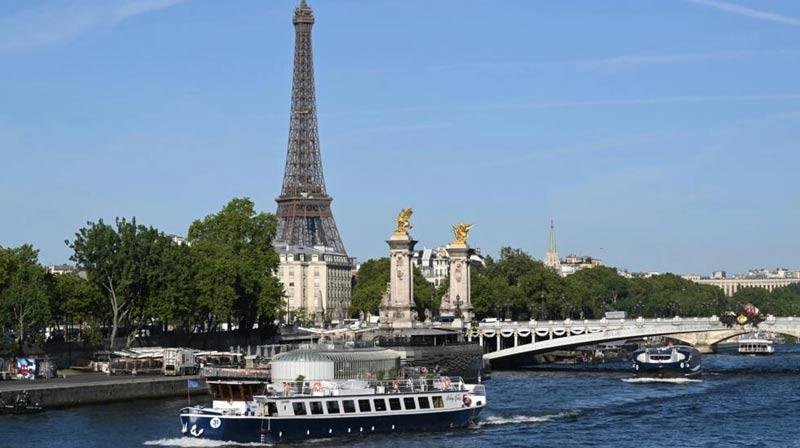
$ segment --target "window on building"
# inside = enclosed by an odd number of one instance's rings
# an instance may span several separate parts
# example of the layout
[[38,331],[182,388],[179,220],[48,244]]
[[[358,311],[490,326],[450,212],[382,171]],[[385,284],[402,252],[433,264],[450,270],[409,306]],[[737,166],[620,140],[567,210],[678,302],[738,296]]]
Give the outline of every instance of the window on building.
[[305,404],[304,402],[293,402],[293,405],[294,415],[306,415],[307,413],[306,409]]
[[315,267],[314,270],[314,275],[315,277],[319,277],[320,275],[320,269],[319,267]]
[[358,400],[359,407],[359,411],[362,412],[369,412],[371,411],[370,402],[367,398],[362,400]]
[[310,404],[311,414],[316,415],[324,414],[322,402],[318,401],[311,401]]
[[429,409],[430,407],[429,397],[419,397],[419,408],[422,409]]
[[416,407],[415,401],[413,397],[406,397],[403,399],[404,403],[405,409],[409,410],[413,410],[417,408]]
[[340,412],[339,403],[336,401],[326,401],[327,409],[328,414],[339,414]]
[[382,411],[386,411],[386,403],[384,399],[373,399],[374,403],[375,411],[382,412]]
[[390,398],[389,400],[389,404],[390,408],[392,411],[401,410],[400,398]]
[[444,404],[442,396],[434,396],[433,399],[433,407],[436,408],[443,408],[444,406]]
[[355,404],[353,400],[343,400],[342,405],[343,409],[345,413],[355,413],[356,411]]

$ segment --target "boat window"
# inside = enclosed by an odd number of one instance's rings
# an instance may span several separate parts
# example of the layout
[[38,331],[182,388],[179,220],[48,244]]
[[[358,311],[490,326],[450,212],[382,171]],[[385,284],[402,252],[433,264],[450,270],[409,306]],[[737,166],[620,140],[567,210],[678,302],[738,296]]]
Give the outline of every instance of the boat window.
[[294,415],[306,415],[307,413],[306,409],[305,404],[304,402],[293,402],[293,405]]
[[213,400],[219,400],[222,398],[218,384],[213,383],[209,382],[210,383],[207,383],[209,390]]
[[404,399],[404,403],[405,409],[410,410],[416,409],[416,406],[415,401],[413,397],[405,397]]
[[339,403],[336,401],[326,401],[327,409],[328,414],[339,414],[340,412]]
[[311,414],[317,415],[322,414],[324,413],[323,408],[322,402],[320,401],[311,401],[310,404]]
[[353,400],[343,400],[342,404],[343,409],[345,413],[355,413],[356,411],[355,404]]
[[386,403],[384,399],[374,399],[374,405],[375,411],[382,412],[382,411],[386,411]]
[[442,397],[443,396],[434,396],[433,399],[433,404],[434,408],[442,408],[444,407],[444,403]]
[[371,411],[370,402],[368,399],[361,399],[363,400],[358,400],[359,407],[359,411],[362,412],[369,412]]
[[268,415],[273,416],[278,414],[277,407],[275,402],[268,402],[267,405]]
[[397,410],[401,410],[400,398],[390,398],[389,401],[389,405],[391,410],[395,411]]
[[430,403],[428,397],[419,397],[419,408],[422,409],[426,409],[430,408]]

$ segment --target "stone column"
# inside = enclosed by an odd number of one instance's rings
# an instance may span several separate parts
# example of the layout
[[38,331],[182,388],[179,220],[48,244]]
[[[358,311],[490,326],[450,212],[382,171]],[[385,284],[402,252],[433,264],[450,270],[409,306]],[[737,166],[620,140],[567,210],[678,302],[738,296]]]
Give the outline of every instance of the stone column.
[[384,295],[380,308],[380,321],[383,326],[390,326],[394,328],[413,328],[415,305],[413,294],[413,270],[411,260],[414,247],[417,241],[413,240],[409,235],[395,232],[387,242],[390,249],[390,282],[388,294]]
[[471,288],[469,262],[471,251],[466,244],[451,244],[446,249],[450,261],[449,272],[449,289],[441,304],[440,313],[454,315],[459,325],[464,322],[470,322],[473,317],[473,308],[471,304]]

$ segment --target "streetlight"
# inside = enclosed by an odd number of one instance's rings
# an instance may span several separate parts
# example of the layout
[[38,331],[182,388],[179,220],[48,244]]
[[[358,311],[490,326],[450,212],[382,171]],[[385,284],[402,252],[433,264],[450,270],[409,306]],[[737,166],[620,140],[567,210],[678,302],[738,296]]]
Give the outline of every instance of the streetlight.
[[544,300],[545,296],[544,291],[543,289],[541,292],[541,320],[545,320],[545,309]]

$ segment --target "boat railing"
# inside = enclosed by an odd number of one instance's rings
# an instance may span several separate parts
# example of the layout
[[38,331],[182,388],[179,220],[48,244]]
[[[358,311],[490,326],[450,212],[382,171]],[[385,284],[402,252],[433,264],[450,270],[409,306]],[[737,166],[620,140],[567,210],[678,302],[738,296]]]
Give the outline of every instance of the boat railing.
[[230,367],[209,367],[207,366],[201,369],[201,375],[207,378],[250,378],[265,379],[269,376],[269,372],[263,369],[253,369]]
[[386,394],[437,391],[451,391],[466,390],[465,383],[461,377],[440,376],[431,378],[403,378],[383,380],[376,380],[370,379],[360,380],[332,381],[328,380],[292,381],[268,386],[267,395],[284,397],[291,396],[323,396],[340,395],[349,391],[359,394]]

